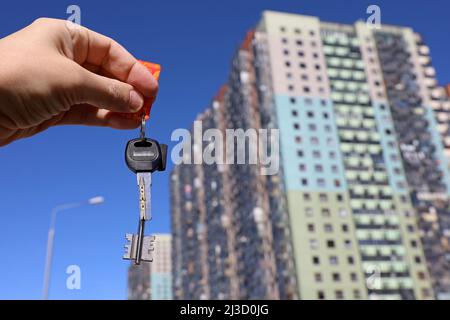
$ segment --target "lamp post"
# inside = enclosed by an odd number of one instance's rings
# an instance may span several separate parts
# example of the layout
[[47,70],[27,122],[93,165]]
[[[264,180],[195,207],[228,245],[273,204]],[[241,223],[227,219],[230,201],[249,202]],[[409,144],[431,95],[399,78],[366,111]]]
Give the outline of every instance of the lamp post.
[[81,202],[68,203],[57,206],[52,209],[51,215],[50,226],[48,233],[48,237],[46,253],[46,258],[44,274],[43,297],[44,301],[48,299],[51,274],[51,269],[52,265],[54,242],[55,234],[56,218],[58,214],[63,211],[80,207],[86,205],[96,205],[104,203],[104,197],[99,196],[88,199],[87,201]]

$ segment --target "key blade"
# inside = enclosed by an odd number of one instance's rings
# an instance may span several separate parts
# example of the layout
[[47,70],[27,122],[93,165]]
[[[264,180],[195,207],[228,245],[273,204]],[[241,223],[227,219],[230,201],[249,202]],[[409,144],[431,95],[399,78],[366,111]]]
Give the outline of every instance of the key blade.
[[150,172],[137,172],[137,181],[139,193],[139,201],[140,215],[140,219],[147,221],[152,219],[151,211],[151,197],[152,175]]

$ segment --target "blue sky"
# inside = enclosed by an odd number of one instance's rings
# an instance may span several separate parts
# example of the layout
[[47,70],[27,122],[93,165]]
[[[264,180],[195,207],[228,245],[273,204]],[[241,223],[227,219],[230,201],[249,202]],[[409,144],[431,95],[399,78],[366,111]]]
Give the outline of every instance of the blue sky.
[[[27,140],[22,140],[0,149],[0,248],[2,255],[0,266],[0,299],[39,299],[41,295],[47,233],[51,208],[65,202],[80,201],[96,195],[103,195],[107,201],[101,206],[88,206],[63,213],[58,217],[52,282],[50,294],[51,299],[126,299],[126,274],[128,263],[122,260],[125,232],[135,232],[138,214],[138,198],[135,178],[124,163],[124,148],[128,139],[137,137],[139,131],[118,131],[102,128],[72,126],[53,128],[44,133]],[[189,127],[197,114],[206,107],[220,85],[226,80],[232,55],[247,30],[256,24],[262,10],[269,9],[319,16],[323,20],[347,23],[366,18],[366,7],[371,4],[378,4],[382,11],[382,23],[410,26],[422,33],[431,50],[440,83],[450,82],[449,36],[450,22],[447,15],[450,8],[448,1],[344,1],[297,0],[217,1],[72,1],[28,1],[17,0],[0,3],[0,38],[25,26],[38,17],[67,18],[66,7],[73,3],[81,7],[83,25],[116,39],[138,58],[161,63],[163,67],[159,95],[152,112],[152,118],[147,126],[148,134],[162,142],[169,142],[172,129],[183,127]],[[147,232],[166,232],[170,231],[169,200],[169,170],[154,175],[153,202],[153,221],[147,225]],[[73,264],[81,267],[81,290],[66,290],[66,267]]]

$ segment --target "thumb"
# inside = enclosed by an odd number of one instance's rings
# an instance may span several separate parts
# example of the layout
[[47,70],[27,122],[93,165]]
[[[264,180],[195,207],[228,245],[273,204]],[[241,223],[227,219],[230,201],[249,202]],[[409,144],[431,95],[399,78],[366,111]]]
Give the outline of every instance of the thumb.
[[75,104],[89,104],[102,109],[106,109],[115,112],[120,112],[133,113],[142,108],[144,101],[142,94],[135,90],[132,85],[113,79],[96,74],[89,71],[86,69],[82,68],[82,82],[76,95],[76,100]]

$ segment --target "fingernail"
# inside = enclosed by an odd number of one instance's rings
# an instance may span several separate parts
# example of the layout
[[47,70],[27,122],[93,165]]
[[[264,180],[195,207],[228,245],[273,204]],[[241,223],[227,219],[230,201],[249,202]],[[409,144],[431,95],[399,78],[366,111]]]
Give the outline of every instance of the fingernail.
[[136,111],[142,108],[144,101],[142,95],[135,90],[132,89],[130,92],[130,97],[129,101],[131,110],[135,110]]

